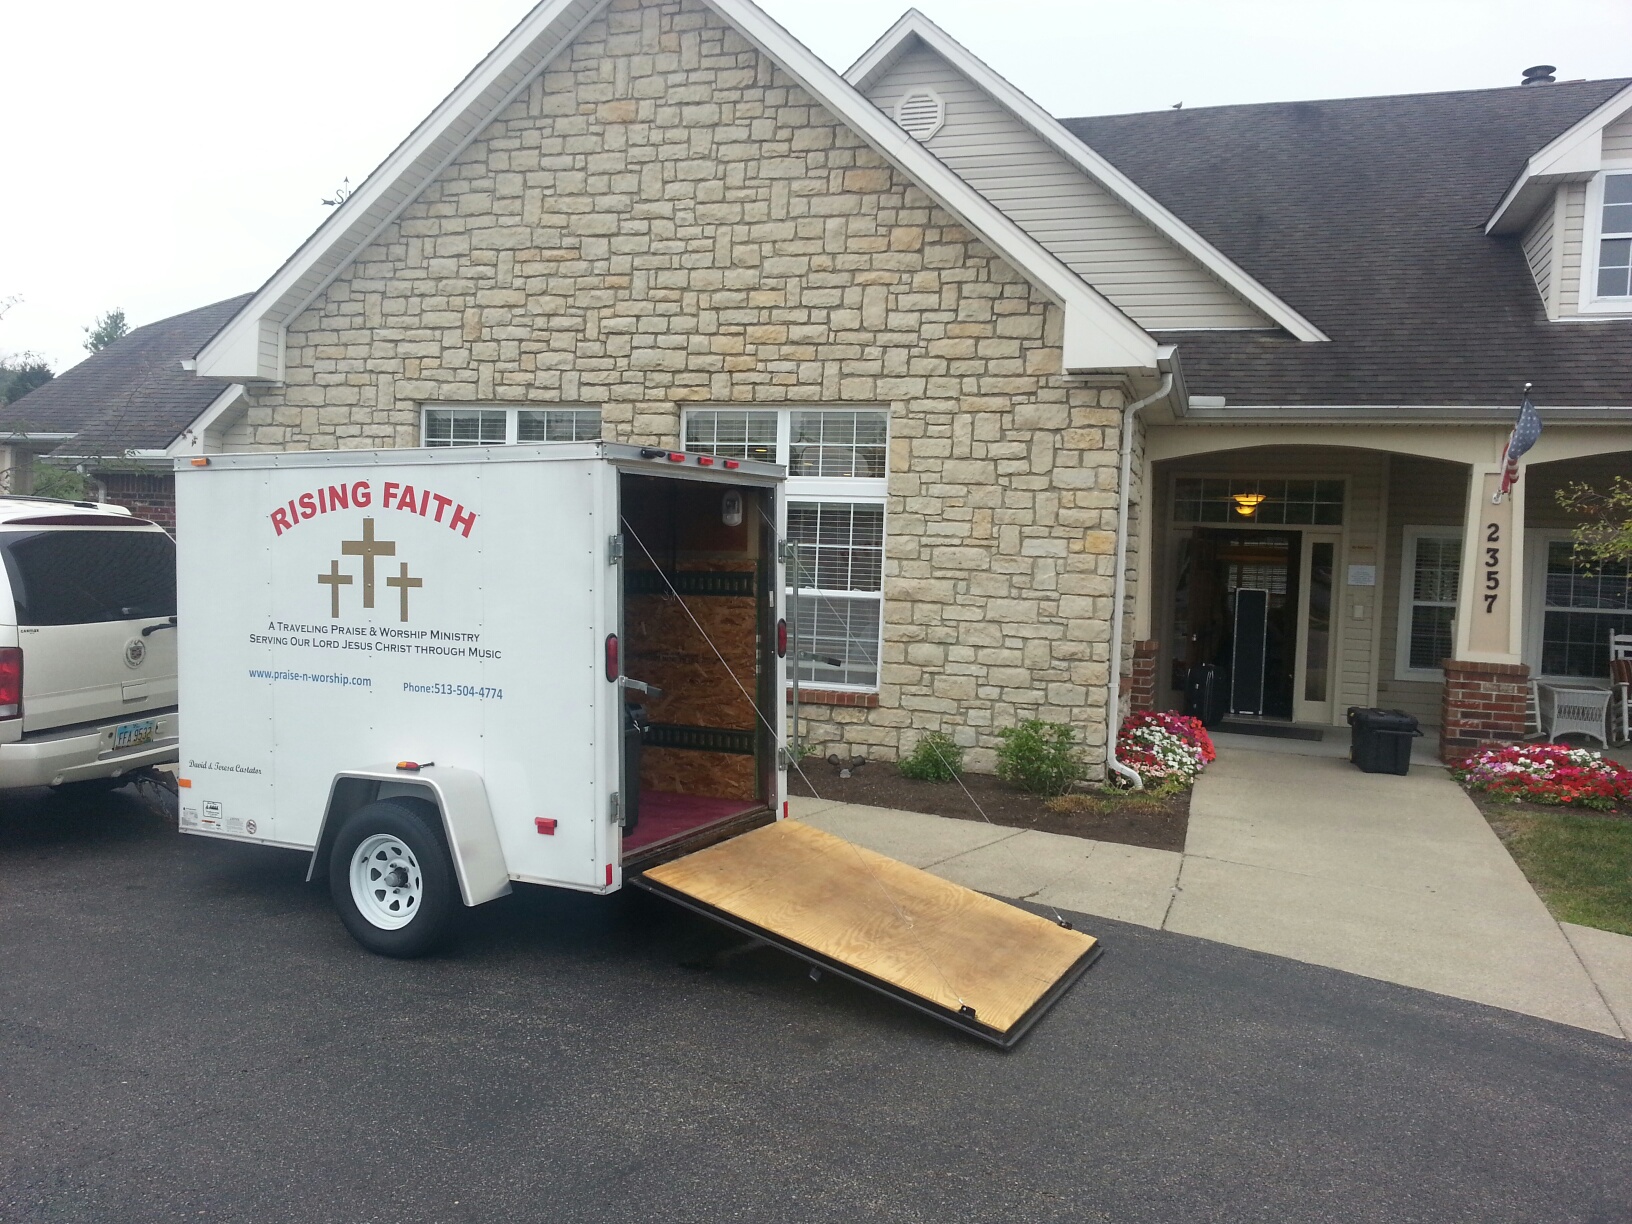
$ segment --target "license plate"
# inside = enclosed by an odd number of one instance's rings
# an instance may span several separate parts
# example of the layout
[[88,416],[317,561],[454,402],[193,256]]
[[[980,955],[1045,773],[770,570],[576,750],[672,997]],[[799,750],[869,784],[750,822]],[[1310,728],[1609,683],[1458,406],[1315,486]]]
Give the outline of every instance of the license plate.
[[146,743],[154,739],[157,733],[159,722],[155,719],[116,725],[113,736],[113,749],[122,749]]

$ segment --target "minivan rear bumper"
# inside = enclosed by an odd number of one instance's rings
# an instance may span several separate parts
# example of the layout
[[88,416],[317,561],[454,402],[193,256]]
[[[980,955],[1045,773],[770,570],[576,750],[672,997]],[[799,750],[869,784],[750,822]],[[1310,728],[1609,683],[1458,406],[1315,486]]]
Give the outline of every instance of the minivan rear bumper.
[[[155,765],[173,763],[179,759],[179,715],[173,710],[132,715],[108,722],[32,733],[15,743],[0,744],[0,789],[61,785],[65,783],[117,777]],[[158,722],[152,741],[126,749],[112,748],[115,727],[149,718]]]

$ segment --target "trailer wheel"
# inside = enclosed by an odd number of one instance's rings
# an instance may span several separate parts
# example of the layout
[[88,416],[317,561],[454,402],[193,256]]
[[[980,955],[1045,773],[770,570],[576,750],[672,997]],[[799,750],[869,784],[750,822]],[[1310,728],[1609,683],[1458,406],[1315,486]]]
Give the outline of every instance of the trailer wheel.
[[375,801],[358,809],[344,822],[332,846],[329,869],[330,894],[348,932],[365,948],[388,957],[413,958],[433,950],[447,935],[460,906],[452,863],[437,829],[438,817],[434,804],[412,798]]

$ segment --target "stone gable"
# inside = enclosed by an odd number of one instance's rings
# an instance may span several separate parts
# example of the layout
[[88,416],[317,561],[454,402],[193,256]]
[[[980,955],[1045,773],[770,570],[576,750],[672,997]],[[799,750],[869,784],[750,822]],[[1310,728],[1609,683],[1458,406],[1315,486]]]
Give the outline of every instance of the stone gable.
[[1073,722],[1103,759],[1120,392],[1067,384],[1059,372],[1062,312],[709,10],[691,0],[617,0],[287,331],[285,384],[255,390],[240,440],[260,449],[417,446],[423,402],[598,405],[610,439],[673,447],[685,404],[889,406],[891,435],[882,685],[877,707],[806,706],[812,740],[886,758],[910,747],[921,731],[942,728],[973,749],[971,764],[990,767],[996,729],[1030,714]]

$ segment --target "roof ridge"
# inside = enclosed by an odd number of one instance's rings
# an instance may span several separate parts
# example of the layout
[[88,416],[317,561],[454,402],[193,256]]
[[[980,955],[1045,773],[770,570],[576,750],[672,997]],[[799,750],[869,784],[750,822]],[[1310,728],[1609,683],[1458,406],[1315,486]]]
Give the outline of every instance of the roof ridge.
[[1309,98],[1247,103],[1225,103],[1216,105],[1123,112],[1119,112],[1059,117],[1062,124],[1109,119],[1231,110],[1245,111],[1318,104],[1339,104],[1398,100],[1402,101],[1462,95],[1527,92],[1545,96],[1540,92],[1578,86],[1601,86],[1614,85],[1623,88],[1632,84],[1632,77],[1608,77],[1555,82],[1542,86],[1510,85],[1458,90],[1441,90],[1407,93],[1357,95],[1334,98]]

